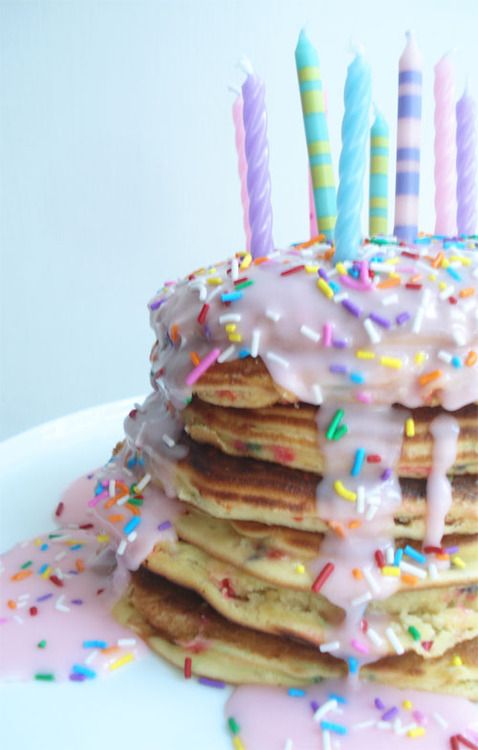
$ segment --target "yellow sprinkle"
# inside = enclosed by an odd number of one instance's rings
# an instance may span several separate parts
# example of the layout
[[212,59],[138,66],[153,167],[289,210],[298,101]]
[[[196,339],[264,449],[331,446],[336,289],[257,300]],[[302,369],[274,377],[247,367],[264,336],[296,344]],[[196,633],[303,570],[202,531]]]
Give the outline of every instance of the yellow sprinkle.
[[231,333],[235,332],[237,328],[237,325],[234,323],[228,323],[225,327],[226,332]]
[[445,257],[442,259],[441,266],[443,269],[447,269],[449,267],[450,263],[450,261],[446,258]]
[[398,358],[386,356],[380,356],[380,363],[385,366],[396,369],[400,369],[403,365],[403,361]]
[[128,663],[134,659],[134,655],[131,653],[126,653],[126,654],[113,662],[109,665],[109,669],[112,670],[119,668],[127,663]]
[[36,546],[41,546],[43,544],[43,540],[40,538],[38,538],[34,540],[35,547]]
[[415,727],[417,728],[410,729],[407,733],[408,736],[412,738],[423,736],[425,733],[425,728],[423,727]]
[[416,437],[415,436],[415,423],[413,418],[410,417],[406,419],[406,436],[410,438]]
[[240,269],[242,270],[246,270],[251,264],[252,260],[252,256],[248,251],[245,256],[243,260],[240,265]]
[[347,275],[347,270],[345,266],[342,262],[340,262],[336,264],[336,268],[339,274],[342,275]]
[[47,567],[43,573],[42,572],[41,577],[45,579],[48,578],[51,573],[52,570],[51,567]]
[[400,258],[397,256],[394,257],[389,259],[387,259],[387,265],[396,265],[400,262]]
[[369,360],[374,359],[376,355],[373,351],[367,350],[357,350],[356,353],[356,357],[363,360]]
[[317,273],[319,267],[318,264],[312,265],[314,264],[306,264],[305,267],[306,272],[311,274],[316,273]]
[[232,742],[235,749],[236,750],[245,750],[245,747],[241,739],[237,736],[236,736],[232,738]]
[[397,566],[385,566],[381,568],[382,575],[389,577],[399,577],[400,575],[400,568]]
[[106,543],[109,542],[110,538],[111,537],[107,534],[98,534],[96,538],[98,542],[102,543]]
[[347,489],[339,479],[334,482],[334,488],[337,494],[343,498],[351,502],[355,502],[357,498],[357,494],[354,492]]
[[462,569],[466,568],[466,564],[460,556],[456,555],[455,555],[451,558],[453,565],[454,565],[459,568]]
[[242,342],[242,335],[238,333],[230,333],[228,337],[230,342]]
[[210,277],[212,278],[208,278],[207,283],[211,285],[215,285],[215,286],[219,285],[223,283],[223,280],[219,277]]
[[333,290],[332,289],[326,281],[325,281],[322,277],[318,279],[317,284],[318,287],[327,298],[329,299],[333,298],[334,294]]
[[305,573],[305,566],[302,564],[297,564],[295,568],[296,573],[303,574]]
[[409,700],[404,700],[402,704],[403,708],[407,710],[411,710],[413,707],[413,705],[411,701]]
[[401,278],[400,274],[394,271],[393,272],[391,271],[388,275],[389,278],[399,279]]
[[460,262],[462,265],[467,266],[471,265],[471,259],[469,258],[457,255],[452,255],[447,259],[451,262]]
[[454,655],[452,659],[452,665],[456,667],[463,666],[463,662],[460,656],[458,655]]
[[418,364],[422,364],[426,361],[427,357],[426,353],[424,352],[417,352],[414,357],[416,363]]
[[431,281],[435,281],[436,279],[436,275],[435,273],[431,273],[428,275],[428,279]]
[[442,292],[443,291],[447,288],[447,283],[443,281],[439,282],[439,288]]

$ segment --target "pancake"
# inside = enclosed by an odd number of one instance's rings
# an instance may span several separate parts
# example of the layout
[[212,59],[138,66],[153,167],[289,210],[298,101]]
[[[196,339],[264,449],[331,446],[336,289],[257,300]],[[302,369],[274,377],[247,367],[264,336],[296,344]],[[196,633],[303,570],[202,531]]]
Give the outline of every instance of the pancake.
[[[266,408],[244,409],[218,407],[195,398],[183,411],[186,429],[193,440],[211,445],[230,455],[251,457],[319,474],[324,472],[324,455],[317,427],[317,407],[302,403],[287,405],[277,404]],[[432,464],[433,438],[429,429],[431,421],[443,413],[443,409],[422,407],[404,413],[404,421],[407,413],[412,415],[415,426],[415,434],[412,438],[404,435],[400,460],[397,467],[397,474],[402,477],[427,477]],[[460,426],[456,458],[450,474],[478,474],[478,405],[469,405],[453,413]]]
[[[285,526],[310,531],[323,532],[328,529],[327,523],[322,520],[316,499],[317,475],[312,473],[251,459],[226,455],[211,446],[199,444],[189,439],[186,443],[189,449],[186,457],[174,466],[174,484],[178,497],[212,516],[237,520],[254,521],[274,525]],[[402,479],[400,483],[402,491],[402,503],[394,515],[394,525],[389,531],[394,538],[407,537],[411,539],[424,538],[426,521],[426,481],[419,479]],[[474,534],[478,526],[477,478],[466,475],[454,477],[452,481],[453,504],[446,517],[445,534]]]
[[[262,633],[234,624],[222,617],[193,592],[170,583],[163,578],[141,571],[134,576],[129,595],[116,606],[114,614],[121,623],[127,624],[146,640],[152,649],[181,669],[186,657],[191,656],[193,674],[234,683],[248,683],[299,686],[309,685],[322,679],[344,676],[347,665],[327,654],[321,654],[317,649],[288,639]],[[449,652],[435,659],[425,660],[415,653],[386,657],[373,664],[364,666],[361,671],[362,678],[403,688],[414,688],[464,696],[474,700],[478,699],[478,640],[474,639],[460,644]],[[461,658],[462,666],[452,666],[453,656]]]

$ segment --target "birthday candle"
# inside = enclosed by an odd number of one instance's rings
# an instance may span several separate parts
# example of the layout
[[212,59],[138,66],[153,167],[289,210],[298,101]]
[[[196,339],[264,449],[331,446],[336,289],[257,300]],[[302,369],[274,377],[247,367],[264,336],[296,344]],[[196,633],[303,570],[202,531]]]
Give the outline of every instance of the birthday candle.
[[361,224],[360,220],[363,197],[363,188],[369,132],[369,118],[371,102],[371,70],[361,54],[357,54],[348,69],[344,94],[345,110],[342,125],[342,147],[339,164],[339,184],[337,198],[337,221],[335,229],[335,248],[334,262],[356,259],[361,241]]
[[386,235],[388,230],[388,172],[389,150],[389,128],[383,116],[377,112],[371,131],[370,156],[369,214],[369,235]]
[[328,238],[332,238],[336,219],[336,195],[332,164],[323,90],[317,53],[303,29],[299,36],[295,53],[308,153],[313,186],[314,200],[319,232],[325,234]]
[[312,239],[317,236],[318,229],[318,225],[315,206],[314,190],[313,188],[312,177],[310,169],[310,166],[307,167],[308,175],[309,197],[309,226],[310,238]]
[[247,76],[242,88],[244,128],[245,132],[245,148],[247,163],[247,182],[249,198],[249,219],[251,231],[251,253],[254,258],[269,254],[273,250],[272,225],[271,187],[269,168],[269,151],[267,135],[267,118],[265,106],[265,90],[264,85],[252,71]]
[[459,234],[472,235],[476,232],[477,207],[477,187],[476,180],[477,174],[476,151],[476,107],[474,99],[465,91],[462,97],[458,102],[456,107],[457,127],[457,226]]
[[456,190],[457,186],[456,173],[456,118],[454,72],[450,55],[444,55],[435,67],[434,95],[435,99],[435,140],[434,144],[435,164],[435,210],[436,214],[435,233],[440,235],[453,236],[456,232]]
[[243,223],[246,240],[246,249],[250,251],[250,241],[249,206],[249,198],[247,188],[247,163],[245,149],[245,136],[243,118],[243,101],[242,96],[239,92],[232,106],[233,119],[235,130],[235,139],[238,162],[238,169],[241,187],[241,199],[243,210]]
[[407,32],[407,44],[399,62],[399,84],[398,107],[397,138],[396,190],[395,201],[395,222],[394,233],[399,239],[413,242],[418,234],[420,155],[420,141],[422,98],[422,63],[421,56],[412,33]]

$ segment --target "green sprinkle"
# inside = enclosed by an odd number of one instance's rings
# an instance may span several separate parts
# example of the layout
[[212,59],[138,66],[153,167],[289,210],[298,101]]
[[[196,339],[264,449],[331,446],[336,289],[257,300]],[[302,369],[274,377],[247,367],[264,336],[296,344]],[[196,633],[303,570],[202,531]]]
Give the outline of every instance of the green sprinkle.
[[230,730],[232,734],[237,735],[240,731],[240,727],[234,717],[229,717],[228,721],[228,725]]
[[53,539],[62,537],[63,535],[64,534],[54,533],[50,533],[47,538],[49,539]]
[[34,680],[47,681],[54,681],[55,678],[53,673],[36,673],[34,677],[36,679]]
[[337,441],[339,440],[346,435],[348,431],[348,427],[344,424],[339,427],[338,428],[333,435],[332,438],[333,441]]
[[246,445],[247,449],[250,451],[256,452],[260,452],[262,448],[261,444],[252,442],[247,442]]
[[32,561],[30,560],[21,565],[21,569],[23,570],[31,566],[32,565]]
[[135,506],[139,506],[143,505],[144,500],[140,498],[129,498],[127,502]]
[[46,647],[47,641],[45,640],[41,640],[37,645],[38,648],[42,648],[42,649]]
[[326,432],[326,440],[330,440],[334,439],[334,435],[344,415],[344,410],[338,409],[335,414]]
[[255,282],[251,279],[238,284],[234,287],[235,291],[241,290],[252,285]]
[[415,641],[421,640],[421,636],[419,631],[413,626],[409,626],[408,629],[409,634],[410,634]]

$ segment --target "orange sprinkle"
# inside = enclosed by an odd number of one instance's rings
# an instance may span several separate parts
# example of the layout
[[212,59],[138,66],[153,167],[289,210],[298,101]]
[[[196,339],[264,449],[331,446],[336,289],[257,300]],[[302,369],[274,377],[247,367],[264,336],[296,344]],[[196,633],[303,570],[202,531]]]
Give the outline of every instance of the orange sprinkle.
[[476,293],[476,291],[474,287],[469,287],[460,291],[459,296],[462,298],[464,298],[472,296]]
[[7,605],[10,609],[15,610],[17,606],[15,601],[10,599],[10,600],[7,601]]
[[11,576],[11,580],[14,581],[20,581],[31,576],[32,575],[32,571],[28,570],[22,570]]
[[120,649],[120,647],[116,646],[110,646],[103,649],[101,649],[101,653],[104,654],[110,654],[118,652]]
[[384,289],[386,289],[394,287],[400,285],[401,282],[399,278],[393,277],[392,277],[382,281],[377,284],[377,288]]
[[136,506],[132,504],[128,503],[126,503],[126,507],[131,511],[133,515],[137,516],[141,515],[141,513],[140,509]]
[[352,571],[352,573],[355,579],[357,580],[361,580],[363,579],[363,575],[362,571],[358,568],[353,568]]
[[419,377],[419,381],[420,385],[424,386],[433,381],[439,379],[442,375],[442,370],[435,370],[424,374]]
[[419,283],[421,280],[422,279],[422,275],[421,274],[417,274],[410,278],[409,278],[407,283]]
[[436,554],[436,556],[435,556],[437,560],[449,560],[449,554],[445,553],[441,554]]
[[431,262],[432,267],[437,268],[440,266],[445,258],[445,256],[443,252],[439,252],[437,255]]
[[85,565],[84,561],[80,558],[77,558],[75,562],[75,566],[78,572],[82,573],[85,569]]
[[177,343],[176,342],[179,336],[179,327],[176,323],[171,326],[170,336],[173,343]]
[[115,523],[120,522],[124,520],[124,515],[120,513],[116,513],[118,514],[112,514],[108,516],[107,520],[111,522],[111,523]]
[[324,240],[325,238],[324,234],[320,234],[314,237],[313,237],[309,240],[299,244],[300,245],[296,245],[296,248],[301,249],[310,247]]
[[200,364],[200,359],[197,353],[195,352],[190,352],[190,358],[192,362],[195,367]]
[[329,523],[328,524],[332,531],[334,531],[338,536],[342,538],[346,538],[346,532],[342,524],[338,522],[334,521],[329,521]]
[[473,350],[471,350],[468,354],[465,360],[465,364],[470,367],[474,365],[477,361],[478,357],[477,353]]
[[410,585],[416,585],[418,581],[417,577],[411,574],[405,573],[401,574],[401,579],[405,584]]
[[353,520],[348,523],[348,528],[353,529],[360,528],[362,524],[362,521],[358,519],[354,520]]
[[253,264],[256,265],[260,265],[268,261],[270,259],[266,256],[261,256],[255,259],[254,258]]

